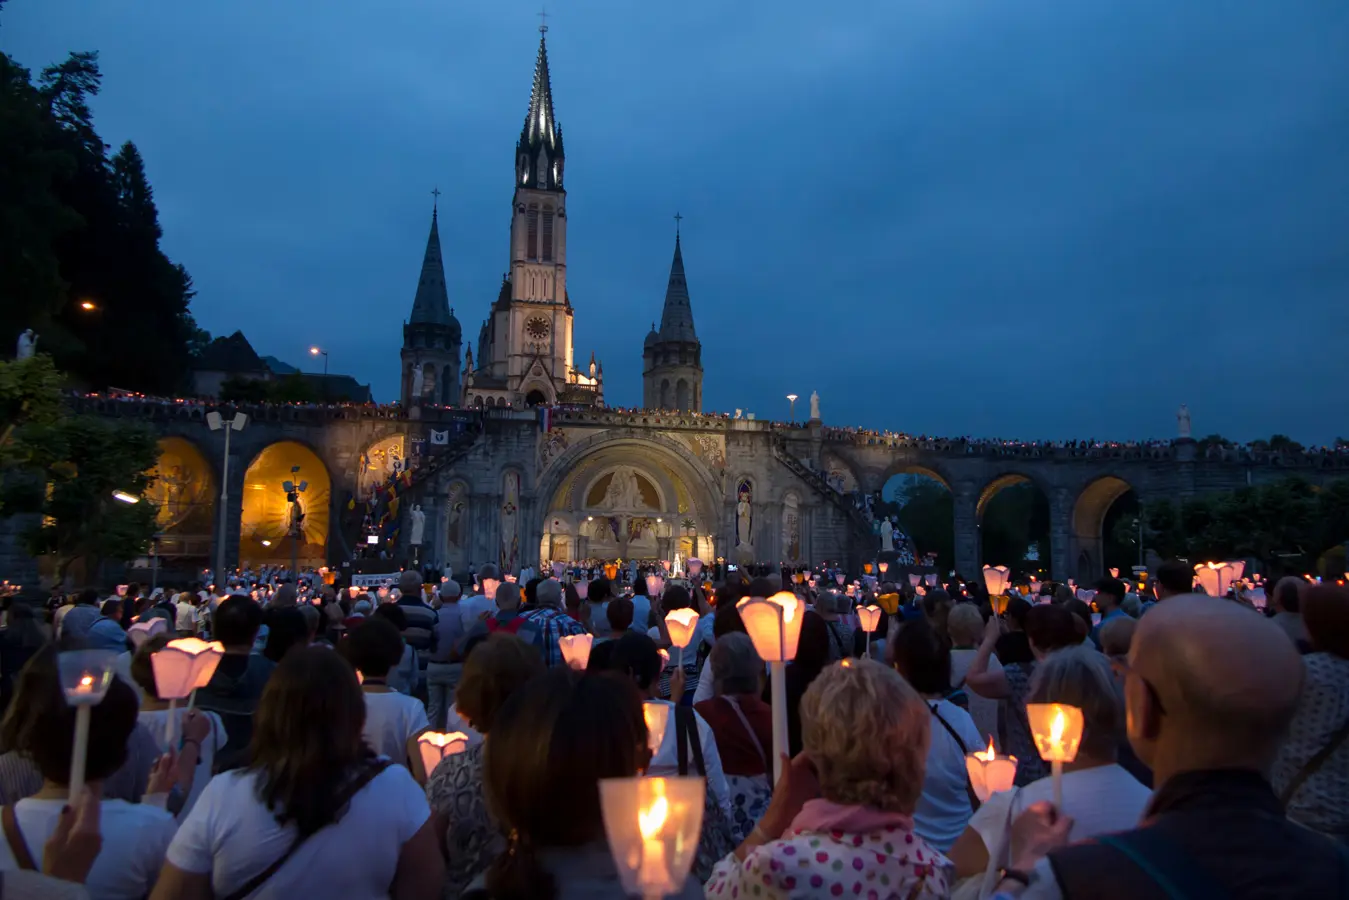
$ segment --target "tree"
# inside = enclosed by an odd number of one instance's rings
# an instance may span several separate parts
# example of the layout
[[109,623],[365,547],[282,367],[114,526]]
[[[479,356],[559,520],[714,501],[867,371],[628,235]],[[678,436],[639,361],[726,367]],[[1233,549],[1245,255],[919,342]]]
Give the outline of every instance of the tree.
[[[913,540],[920,555],[936,553],[938,569],[948,570],[954,566],[954,501],[950,491],[937,481],[919,476],[905,489],[903,505],[895,510],[894,519]],[[886,515],[883,511],[876,515]]]

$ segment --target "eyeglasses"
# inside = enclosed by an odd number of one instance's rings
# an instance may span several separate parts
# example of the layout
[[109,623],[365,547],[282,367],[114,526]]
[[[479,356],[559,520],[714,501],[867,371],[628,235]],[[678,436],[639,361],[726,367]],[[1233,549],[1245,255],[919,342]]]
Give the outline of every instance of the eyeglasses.
[[1131,667],[1124,657],[1111,657],[1111,667],[1121,679],[1125,681],[1130,673],[1138,678],[1144,685],[1148,692],[1151,701],[1162,715],[1166,716],[1167,712],[1155,687],[1136,670]]

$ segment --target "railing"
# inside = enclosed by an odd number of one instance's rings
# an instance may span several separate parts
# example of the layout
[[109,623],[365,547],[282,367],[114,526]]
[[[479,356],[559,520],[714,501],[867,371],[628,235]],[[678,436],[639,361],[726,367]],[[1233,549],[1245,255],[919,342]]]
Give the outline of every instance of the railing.
[[825,476],[802,463],[787,447],[784,439],[779,435],[775,435],[772,444],[774,456],[795,474],[844,513],[856,532],[872,537],[871,521],[851,502],[849,498],[828,482]]

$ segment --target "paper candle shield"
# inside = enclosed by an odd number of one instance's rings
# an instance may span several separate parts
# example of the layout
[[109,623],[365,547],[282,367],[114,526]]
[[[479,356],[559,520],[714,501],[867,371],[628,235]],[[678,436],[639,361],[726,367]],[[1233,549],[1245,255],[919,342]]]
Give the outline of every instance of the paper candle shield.
[[1062,704],[1026,704],[1026,713],[1035,744],[1042,759],[1049,762],[1074,762],[1079,747],[1084,723],[1082,709]]
[[611,564],[605,564],[603,568],[606,579],[612,580],[617,577],[618,568],[616,564],[609,563]]
[[910,573],[908,577],[911,587],[916,587],[922,582],[922,578],[920,575]]
[[662,661],[662,668],[668,667],[670,662],[670,656],[667,650],[663,648],[658,648],[658,654]]
[[1012,789],[1017,769],[1017,759],[1012,756],[1000,756],[996,753],[991,738],[987,751],[972,752],[966,755],[966,767],[974,792],[981,802],[986,802],[994,794]]
[[938,586],[938,576],[934,573],[929,573],[924,577],[928,586],[933,587]]
[[882,609],[887,613],[892,615],[896,613],[898,609],[899,599],[899,594],[895,593],[887,593],[877,596],[877,602]]
[[1195,566],[1197,580],[1207,594],[1216,597],[1224,596],[1227,592],[1233,579],[1233,565],[1223,562],[1207,562]]
[[157,616],[149,621],[136,622],[127,629],[127,635],[133,646],[137,649],[148,640],[156,635],[168,633],[168,620],[163,617]]
[[699,843],[704,808],[705,780],[700,777],[639,777],[623,779],[601,779],[600,796],[606,834],[625,895],[645,897],[659,897],[679,894],[686,880]]
[[737,604],[742,620],[760,658],[767,662],[790,662],[796,655],[802,619],[805,611],[804,602],[793,593],[779,592],[768,598],[751,597],[743,599]]
[[1010,602],[1010,597],[1004,594],[999,595],[990,595],[990,601],[993,612],[999,616],[1004,615]]
[[61,685],[68,704],[72,706],[93,706],[99,704],[107,693],[114,676],[117,654],[109,650],[79,650],[58,653],[58,668]]
[[468,745],[468,736],[462,732],[442,733],[427,731],[420,734],[416,740],[425,773],[428,778],[443,759],[465,751]]
[[565,571],[565,564],[560,562],[554,562],[552,565],[552,572],[555,577],[560,579]]
[[856,612],[859,620],[859,624],[862,630],[867,633],[873,633],[878,627],[883,610],[879,607],[874,605],[859,607]]
[[670,611],[665,618],[666,626],[673,646],[684,648],[688,647],[693,638],[696,627],[700,617],[696,610],[689,608],[684,608]]
[[648,731],[648,746],[652,754],[657,753],[660,749],[669,719],[671,706],[659,701],[645,701],[643,705],[644,718]]
[[559,647],[565,662],[572,668],[579,671],[584,671],[588,664],[588,660],[593,644],[593,636],[589,634],[577,634],[558,638]]
[[573,584],[579,598],[585,601],[588,597],[589,582],[582,580]]
[[646,575],[645,580],[649,598],[660,598],[663,592],[664,584],[664,577],[657,574]]
[[870,575],[873,570],[873,563],[863,563],[863,569],[865,574]]
[[1010,578],[1009,569],[1005,566],[984,566],[982,571],[986,589],[990,596],[996,596],[1006,593]]
[[223,645],[218,642],[209,643],[196,638],[185,638],[169,642],[165,648],[151,655],[151,662],[156,684],[156,691],[160,699],[182,699],[188,697],[193,690],[204,687],[209,683],[224,653]]
[[687,562],[687,568],[688,572],[691,577],[698,577],[701,573],[703,566],[702,560],[695,558],[690,558]]

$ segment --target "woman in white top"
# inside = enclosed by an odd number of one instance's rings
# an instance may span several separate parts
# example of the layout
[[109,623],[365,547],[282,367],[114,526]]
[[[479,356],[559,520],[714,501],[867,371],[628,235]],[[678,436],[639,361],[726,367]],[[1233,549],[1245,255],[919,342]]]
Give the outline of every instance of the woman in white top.
[[[986,624],[976,604],[961,602],[951,609],[947,621],[948,633],[952,641],[951,660],[951,681],[953,692],[963,692],[968,702],[968,711],[984,746],[992,739],[996,745],[1000,745],[998,723],[1000,701],[986,697],[966,688],[966,676],[978,652]],[[1002,672],[1002,666],[996,655],[990,655],[987,670],[990,674]]]
[[345,900],[432,900],[440,895],[444,865],[424,794],[405,768],[378,761],[365,745],[362,735],[366,706],[354,671],[339,655],[324,647],[301,647],[289,652],[271,675],[256,712],[251,767],[221,774],[211,781],[174,838],[151,900],[222,900],[245,892],[253,900],[304,897],[341,897]]
[[393,690],[388,683],[389,672],[402,656],[404,641],[396,627],[384,617],[376,615],[356,626],[341,645],[341,651],[361,675],[366,712],[363,734],[367,743],[376,753],[402,765],[407,765],[410,756],[417,752],[414,744],[416,736],[430,727],[424,704],[415,697]]
[[[45,686],[40,696],[31,698],[39,705],[21,739],[20,750],[36,763],[44,779],[38,793],[3,809],[0,816],[13,819],[14,839],[0,839],[0,871],[43,868],[45,845],[56,830],[68,800],[68,784],[76,711],[64,701],[53,651],[45,651],[29,663],[29,677],[41,676]],[[174,819],[155,804],[102,799],[99,808],[103,837],[102,848],[87,877],[85,883],[92,897],[113,900],[140,900],[153,888],[175,828]],[[102,702],[91,708],[85,777],[91,794],[101,798],[103,781],[119,769],[126,758],[128,741],[137,723],[138,702],[132,688],[119,678],[114,678]],[[150,790],[158,795],[167,789],[171,774],[166,765],[152,778]]]
[[[1070,842],[1130,829],[1137,826],[1148,802],[1151,792],[1116,762],[1117,748],[1124,732],[1124,705],[1107,659],[1092,647],[1074,647],[1055,651],[1038,664],[1027,700],[1031,703],[1061,703],[1082,709],[1084,720],[1083,736],[1075,761],[1064,765],[1062,812],[1073,820]],[[1045,777],[1018,789],[994,795],[974,814],[967,829],[948,854],[957,867],[957,876],[979,887],[977,892],[967,885],[956,896],[985,897],[992,893],[998,868],[1010,864],[1009,823],[1033,803],[1053,800],[1052,778]]]
[[887,649],[897,670],[923,698],[932,717],[922,793],[914,813],[914,831],[935,850],[946,853],[965,829],[973,810],[965,761],[965,754],[982,747],[982,739],[968,712],[945,698],[950,692],[950,653],[947,643],[933,628],[926,618],[916,618],[905,623],[888,645]]

